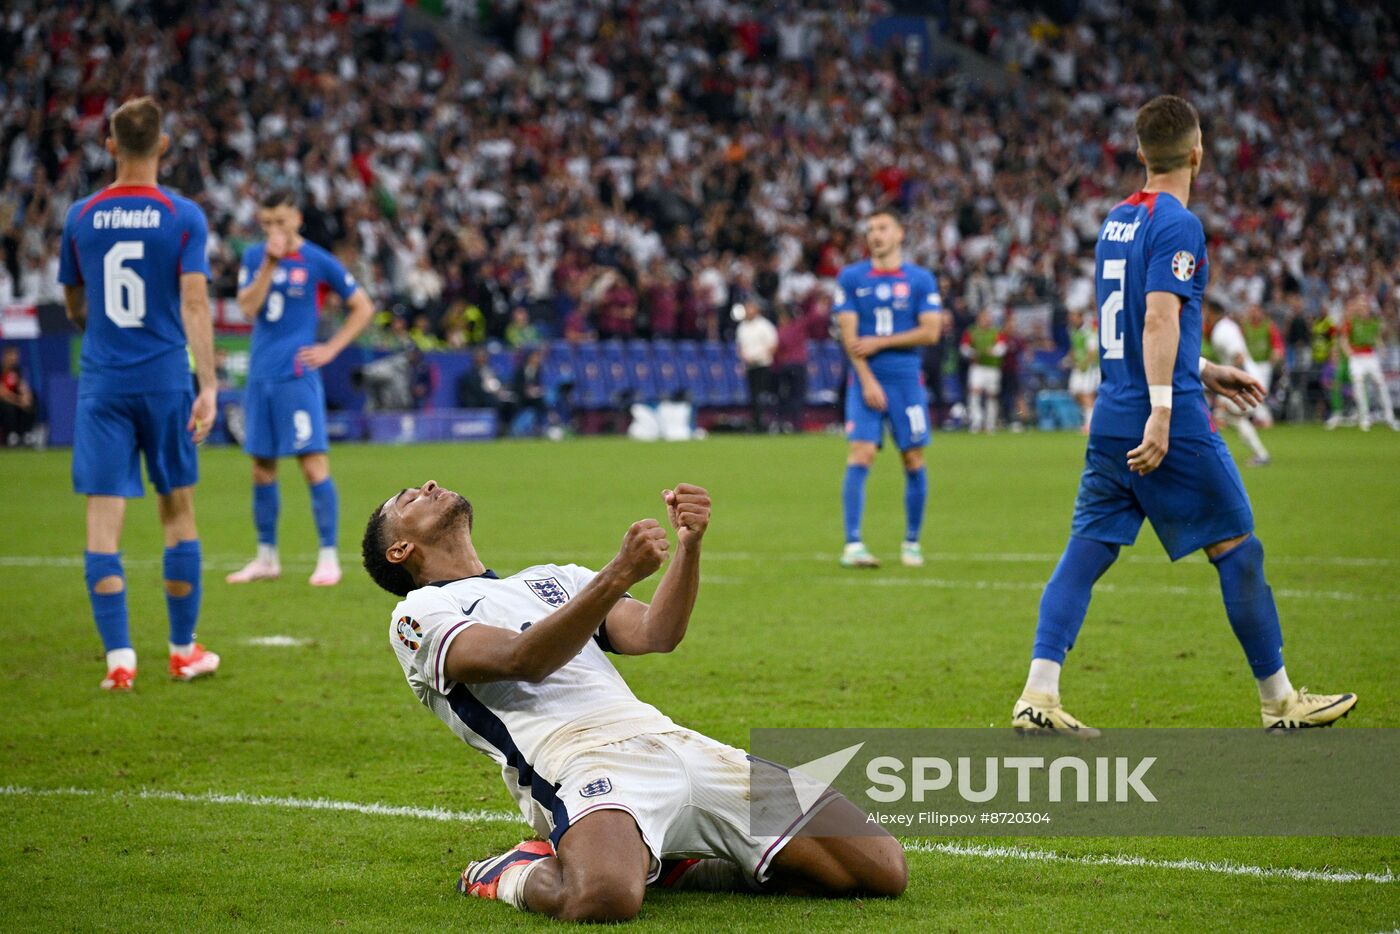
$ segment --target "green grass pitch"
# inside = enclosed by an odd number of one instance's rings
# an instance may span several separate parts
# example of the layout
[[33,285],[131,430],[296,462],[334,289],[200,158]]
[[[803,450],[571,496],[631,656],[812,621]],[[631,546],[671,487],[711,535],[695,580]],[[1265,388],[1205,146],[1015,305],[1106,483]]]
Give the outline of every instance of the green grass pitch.
[[[7,650],[0,661],[0,928],[8,930],[413,930],[545,928],[545,920],[457,897],[452,886],[464,862],[515,843],[524,829],[497,816],[511,805],[492,764],[457,741],[411,696],[386,641],[391,598],[371,585],[353,556],[366,515],[390,493],[430,477],[467,494],[477,507],[477,544],[486,563],[504,574],[536,561],[604,563],[633,519],[660,515],[659,491],[682,478],[708,486],[715,503],[699,604],[686,643],[673,655],[619,661],[635,691],[683,724],[737,745],[757,726],[984,726],[1005,724],[1024,676],[1039,592],[1065,539],[1084,441],[1073,435],[948,436],[929,448],[931,488],[923,570],[840,571],[839,487],[845,447],[838,437],[724,438],[668,447],[613,439],[408,447],[339,446],[331,456],[341,495],[346,582],[328,592],[306,586],[315,546],[306,491],[292,463],[284,464],[281,581],[234,589],[221,579],[252,552],[247,461],[234,449],[206,450],[197,505],[207,567],[200,639],[223,655],[224,670],[204,683],[173,684],[164,677],[165,616],[159,581],[160,536],[151,500],[132,502],[124,540],[134,637],[143,665],[134,695],[110,697],[97,690],[103,667],[82,584],[83,504],[70,491],[68,452],[4,454],[4,542],[0,559]],[[638,930],[1144,930],[1372,931],[1400,927],[1400,886],[1386,879],[1400,860],[1400,840],[1391,838],[1057,838],[914,842],[909,893],[897,901],[834,902],[649,893]],[[1400,435],[1280,428],[1268,434],[1276,465],[1246,473],[1284,626],[1293,682],[1362,696],[1343,728],[1400,726],[1394,695],[1400,663]],[[1148,529],[1104,580],[1064,679],[1070,709],[1095,726],[1244,726],[1258,724],[1254,686],[1221,609],[1214,572],[1199,555],[1172,567]],[[871,473],[866,541],[889,565],[902,531],[901,472],[888,450]],[[230,802],[225,794],[488,812],[471,822]],[[271,635],[306,641],[297,646],[256,644]],[[1312,870],[1301,878],[1247,868]]]

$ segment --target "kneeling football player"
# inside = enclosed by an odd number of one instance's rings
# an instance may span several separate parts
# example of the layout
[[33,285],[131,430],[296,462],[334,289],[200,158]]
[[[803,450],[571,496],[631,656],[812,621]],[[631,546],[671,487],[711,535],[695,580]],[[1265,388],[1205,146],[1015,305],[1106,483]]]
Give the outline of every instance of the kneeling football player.
[[468,864],[458,891],[562,919],[608,921],[631,919],[639,912],[647,883],[682,889],[838,896],[896,896],[908,883],[903,848],[892,836],[869,828],[861,811],[834,791],[820,797],[778,836],[755,834],[750,821],[750,761],[744,752],[684,728],[635,697],[604,653],[640,655],[674,650],[686,632],[698,590],[701,542],[710,521],[710,496],[699,487],[682,483],[662,494],[678,548],[649,605],[628,596],[628,589],[658,570],[668,557],[668,532],[653,518],[633,523],[617,555],[597,573],[574,565],[537,564],[502,580],[484,566],[472,542],[473,509],[467,499],[430,481],[391,497],[372,514],[363,539],[364,566],[378,585],[403,598],[391,617],[390,642],[416,696],[462,740],[495,760],[513,797],[540,837],[501,855]]

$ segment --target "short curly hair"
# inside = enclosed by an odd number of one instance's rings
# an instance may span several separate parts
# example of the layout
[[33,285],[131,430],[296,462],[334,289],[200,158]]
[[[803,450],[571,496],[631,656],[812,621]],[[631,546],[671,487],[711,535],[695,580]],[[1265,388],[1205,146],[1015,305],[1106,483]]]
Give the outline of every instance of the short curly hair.
[[386,552],[389,542],[386,533],[387,518],[382,505],[371,514],[362,539],[362,559],[364,568],[373,580],[385,590],[402,598],[417,587],[416,581],[404,566],[387,560]]

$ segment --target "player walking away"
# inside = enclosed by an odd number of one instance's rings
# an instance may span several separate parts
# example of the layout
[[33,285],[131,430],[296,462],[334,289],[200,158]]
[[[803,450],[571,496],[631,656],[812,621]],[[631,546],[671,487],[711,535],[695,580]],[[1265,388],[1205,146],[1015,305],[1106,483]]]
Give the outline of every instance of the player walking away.
[[1265,404],[1255,408],[1249,416],[1261,427],[1271,427],[1274,422],[1269,402],[1273,387],[1273,379],[1276,369],[1282,366],[1285,357],[1283,337],[1275,322],[1269,318],[1260,304],[1252,303],[1246,310],[1241,329],[1246,346],[1249,360],[1246,371],[1263,386],[1266,400]]
[[1204,153],[1196,109],[1178,96],[1159,96],[1137,112],[1138,159],[1147,167],[1146,186],[1110,211],[1095,248],[1103,381],[1097,402],[1069,542],[1043,594],[1028,681],[1013,710],[1012,726],[1019,731],[1096,734],[1060,706],[1060,668],[1082,625],[1094,584],[1115,561],[1121,546],[1134,543],[1144,517],[1149,519],[1172,561],[1203,548],[1218,572],[1227,617],[1257,680],[1264,725],[1271,729],[1324,726],[1347,714],[1357,702],[1355,694],[1319,695],[1292,688],[1284,667],[1279,617],[1264,572],[1264,549],[1253,533],[1253,514],[1237,468],[1211,423],[1202,389],[1213,391],[1246,406],[1263,401],[1262,386],[1241,369],[1201,360],[1202,300],[1210,277],[1202,223],[1185,208]]
[[[156,185],[158,164],[170,141],[161,131],[162,111],[150,97],[127,101],[112,114],[106,146],[117,162],[114,184],[72,205],[65,220],[58,279],[64,286],[68,316],[83,333],[72,467],[74,491],[87,496],[85,578],[95,623],[106,650],[107,674],[100,687],[114,691],[130,691],[138,668],[129,632],[126,586],[120,544],[127,498],[143,496],[139,459],[144,455],[147,475],[156,490],[165,546],[163,568],[169,626],[169,670],[174,679],[187,681],[217,671],[219,658],[194,640],[201,598],[201,552],[192,503],[197,474],[197,447],[213,426],[216,396],[212,328],[208,298],[207,221],[195,203]],[[199,389],[194,393],[189,369],[192,356]]]
[[1341,347],[1348,360],[1361,431],[1370,431],[1371,415],[1367,383],[1372,380],[1376,385],[1383,419],[1392,430],[1400,431],[1400,423],[1397,422],[1381,360],[1384,354],[1380,319],[1376,316],[1374,306],[1369,296],[1359,292],[1347,302],[1345,319],[1340,335]]
[[886,423],[902,457],[906,476],[905,493],[906,532],[901,548],[901,562],[908,567],[921,567],[924,562],[919,541],[927,494],[927,479],[923,447],[928,443],[930,416],[920,357],[922,347],[939,342],[944,324],[943,306],[936,279],[930,271],[902,260],[903,227],[892,211],[881,208],[866,219],[866,237],[871,259],[841,269],[834,308],[841,340],[852,365],[846,392],[847,463],[842,493],[846,543],[839,563],[846,568],[879,567],[879,561],[864,545],[861,535],[867,475],[883,442]]
[[[1248,349],[1247,340],[1240,326],[1212,299],[1204,299],[1203,304],[1203,320],[1204,336],[1209,341],[1202,346],[1202,357],[1210,361],[1227,364],[1242,370],[1259,382],[1267,398],[1267,385],[1257,378],[1258,367]],[[1227,396],[1218,396],[1218,411],[1224,420],[1240,434],[1252,451],[1250,466],[1268,466],[1271,459],[1251,419],[1248,408],[1237,404]]]
[[1002,359],[1008,350],[1002,330],[993,323],[991,311],[984,309],[978,313],[973,325],[965,331],[960,348],[962,355],[969,360],[967,388],[971,432],[994,433],[998,424],[1002,374]]
[[[301,237],[302,214],[290,192],[277,191],[264,198],[258,220],[268,239],[248,247],[243,256],[237,300],[245,316],[254,320],[245,403],[245,450],[252,458],[254,524],[258,541],[255,559],[225,579],[234,585],[281,576],[276,533],[281,500],[277,478],[278,457],[296,456],[309,490],[320,547],[311,585],[332,586],[342,579],[337,551],[339,498],[329,469],[324,388],[318,370],[336,358],[366,327],[374,313],[369,297],[331,253]],[[347,303],[349,312],[342,326],[324,343],[315,342],[322,289],[334,291]]]
[[1062,364],[1070,369],[1068,391],[1080,407],[1083,417],[1081,433],[1088,434],[1092,420],[1092,413],[1100,379],[1098,359],[1098,343],[1095,323],[1078,310],[1068,312],[1069,351]]
[[389,639],[412,690],[458,737],[499,764],[508,789],[541,838],[468,865],[458,884],[459,892],[568,920],[619,921],[638,914],[647,882],[682,889],[844,896],[896,896],[906,887],[907,873],[901,844],[886,834],[825,833],[865,826],[862,813],[838,794],[826,792],[781,837],[755,837],[750,824],[750,762],[744,752],[684,728],[635,697],[604,653],[637,655],[673,651],[685,636],[699,588],[701,543],[710,521],[710,499],[704,488],[682,483],[662,495],[678,546],[649,606],[628,596],[627,589],[654,573],[668,557],[667,531],[651,518],[630,526],[617,555],[598,573],[575,565],[538,564],[502,580],[486,568],[473,546],[473,507],[465,498],[430,481],[391,497],[372,514],[363,539],[364,565],[378,585],[404,598],[392,612]]

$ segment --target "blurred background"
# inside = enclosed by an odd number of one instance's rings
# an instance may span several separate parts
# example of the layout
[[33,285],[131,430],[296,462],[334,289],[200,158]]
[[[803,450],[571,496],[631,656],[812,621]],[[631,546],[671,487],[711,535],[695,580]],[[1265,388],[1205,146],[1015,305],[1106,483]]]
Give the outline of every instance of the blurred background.
[[[76,396],[76,337],[64,319],[57,276],[59,233],[70,203],[111,180],[105,119],[124,98],[152,93],[165,108],[171,144],[161,182],[197,200],[208,214],[222,391],[217,441],[238,441],[249,328],[233,300],[241,252],[261,236],[254,219],[260,195],[277,186],[300,194],[307,238],[334,251],[366,287],[378,310],[371,330],[324,373],[336,440],[424,441],[605,432],[679,438],[706,431],[838,430],[845,361],[829,321],[836,271],[865,255],[860,221],[876,206],[895,207],[906,225],[905,259],[933,269],[954,324],[924,360],[937,425],[951,431],[965,426],[963,336],[981,314],[1005,336],[1001,408],[1008,429],[1080,429],[1081,410],[1069,393],[1077,329],[1094,329],[1093,245],[1106,210],[1142,184],[1131,125],[1136,108],[1158,92],[1183,94],[1202,111],[1207,158],[1192,201],[1210,240],[1212,298],[1244,328],[1254,359],[1273,368],[1272,412],[1279,421],[1355,418],[1339,334],[1349,314],[1381,316],[1384,376],[1400,399],[1400,8],[1389,2],[1047,2],[807,3],[436,0],[9,3],[0,19],[0,330],[5,350],[0,400],[6,444],[67,444]],[[740,360],[734,338],[739,321],[756,310],[779,328],[771,359]],[[322,311],[328,333],[343,313],[331,295]]]

